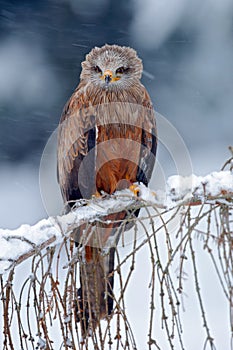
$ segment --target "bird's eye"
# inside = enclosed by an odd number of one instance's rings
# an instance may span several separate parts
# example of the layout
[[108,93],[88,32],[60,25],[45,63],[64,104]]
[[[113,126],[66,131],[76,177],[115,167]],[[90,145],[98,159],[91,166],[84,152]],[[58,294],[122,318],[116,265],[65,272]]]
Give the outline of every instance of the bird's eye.
[[122,66],[117,69],[116,70],[116,74],[121,74],[126,73],[129,69],[129,68]]
[[98,65],[97,65],[93,67],[93,70],[97,73],[101,73],[102,75],[102,71]]

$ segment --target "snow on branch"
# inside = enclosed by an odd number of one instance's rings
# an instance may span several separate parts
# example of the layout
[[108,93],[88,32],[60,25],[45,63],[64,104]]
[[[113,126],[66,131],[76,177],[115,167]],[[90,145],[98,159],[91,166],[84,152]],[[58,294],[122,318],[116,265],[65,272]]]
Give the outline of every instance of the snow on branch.
[[0,229],[0,244],[1,248],[0,257],[0,275],[12,268],[37,252],[41,251],[44,247],[55,245],[61,242],[65,236],[69,236],[70,232],[75,228],[86,222],[93,222],[109,214],[132,208],[138,207],[153,206],[169,210],[182,205],[195,205],[209,203],[219,203],[228,205],[232,205],[233,201],[233,175],[231,171],[221,171],[219,172],[214,172],[204,177],[192,175],[188,177],[183,177],[178,175],[172,176],[168,179],[165,191],[159,190],[155,192],[142,185],[137,185],[133,192],[130,190],[117,191],[113,196],[105,195],[101,198],[94,198],[88,201],[84,200],[77,202],[76,207],[72,212],[62,216],[51,217],[42,220],[32,226],[26,224],[14,230]]

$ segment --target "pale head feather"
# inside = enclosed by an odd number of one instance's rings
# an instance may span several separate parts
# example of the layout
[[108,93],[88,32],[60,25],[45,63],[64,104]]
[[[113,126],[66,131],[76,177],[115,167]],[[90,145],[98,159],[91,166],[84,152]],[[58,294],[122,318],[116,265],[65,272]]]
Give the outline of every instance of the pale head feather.
[[[139,59],[135,50],[131,48],[125,46],[111,45],[106,44],[100,48],[96,47],[91,50],[89,54],[86,55],[86,60],[82,62],[82,71],[80,77],[81,80],[99,87],[105,89],[115,89],[131,87],[139,82],[142,74],[143,67],[141,59]],[[99,68],[103,74],[107,70],[111,70],[115,75],[117,70],[117,69],[123,67],[124,71],[120,74],[117,75],[121,77],[119,80],[109,83],[107,88],[105,81],[100,78],[101,73],[96,70]]]

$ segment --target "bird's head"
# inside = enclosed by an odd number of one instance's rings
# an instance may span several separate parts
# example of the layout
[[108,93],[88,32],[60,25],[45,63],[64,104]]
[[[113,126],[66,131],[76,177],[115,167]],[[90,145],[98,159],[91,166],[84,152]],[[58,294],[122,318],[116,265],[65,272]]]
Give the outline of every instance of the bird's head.
[[86,60],[82,64],[82,70],[80,78],[86,82],[97,86],[104,89],[109,89],[113,90],[117,88],[125,88],[133,85],[140,80],[143,68],[141,59],[138,58],[136,51],[129,47],[114,45],[109,45],[107,44],[100,48],[96,47],[86,56]]

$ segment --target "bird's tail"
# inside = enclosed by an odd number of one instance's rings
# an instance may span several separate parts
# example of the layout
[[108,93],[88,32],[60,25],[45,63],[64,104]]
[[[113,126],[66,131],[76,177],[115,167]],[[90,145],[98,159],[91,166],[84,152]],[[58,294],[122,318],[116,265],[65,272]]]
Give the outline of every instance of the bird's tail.
[[82,336],[84,337],[92,334],[101,319],[105,318],[111,315],[113,308],[113,294],[114,278],[113,274],[114,268],[114,262],[115,248],[111,248],[106,256],[102,252],[99,248],[87,246],[85,249],[87,254],[91,254],[91,259],[81,263],[80,266],[80,284],[81,286],[78,290],[78,301],[77,305],[78,319],[81,323]]
[[[109,221],[103,224],[97,223],[91,225],[85,235],[89,241],[82,241],[79,254],[80,258],[80,288],[78,289],[77,302],[77,318],[81,324],[82,336],[85,337],[91,334],[99,323],[101,319],[106,318],[111,315],[113,309],[114,297],[113,289],[114,285],[114,262],[116,246],[118,242],[121,232],[126,228],[120,224],[126,217],[126,212],[122,212],[109,215],[104,219]],[[79,237],[84,235],[79,232]]]

